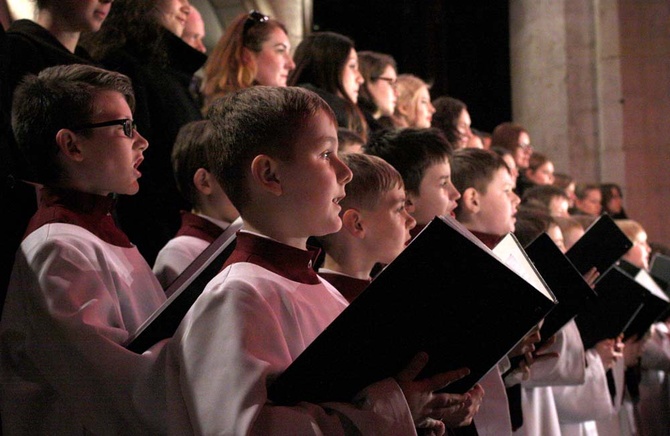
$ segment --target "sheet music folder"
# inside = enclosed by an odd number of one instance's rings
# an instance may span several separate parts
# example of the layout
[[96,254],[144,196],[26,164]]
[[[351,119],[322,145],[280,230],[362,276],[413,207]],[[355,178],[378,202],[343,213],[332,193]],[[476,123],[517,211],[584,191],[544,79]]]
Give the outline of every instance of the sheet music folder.
[[223,265],[235,247],[236,233],[242,226],[242,221],[239,217],[193,261],[174,281],[166,290],[167,299],[138,329],[134,334],[129,337],[124,346],[131,351],[138,353],[142,353],[161,340],[172,336],[183,318],[209,281],[220,271]]
[[598,282],[595,289],[598,296],[581,312],[577,316],[575,320],[580,332],[585,349],[591,348],[601,340],[615,338],[625,331],[642,308],[645,294],[633,278],[617,266],[613,266]]
[[584,309],[589,302],[596,298],[596,293],[570,261],[561,251],[547,233],[543,233],[524,248],[526,252],[559,301],[557,306],[545,317],[541,332],[542,343],[552,336]]
[[[268,388],[269,398],[277,404],[292,404],[298,402],[350,401],[360,390],[374,382],[398,374],[418,351],[426,351],[430,358],[421,376],[426,376],[467,366],[472,373],[445,388],[447,392],[466,392],[500,361],[556,304],[556,299],[546,287],[540,291],[505,264],[496,255],[451,217],[436,217],[414,239],[398,257],[378,274],[370,284],[303,352]],[[526,256],[522,248],[517,245],[521,255]]]
[[632,243],[624,233],[619,228],[609,215],[603,214],[594,221],[586,230],[583,236],[567,251],[566,255],[581,274],[585,274],[590,269],[595,266],[600,274],[600,278],[604,276],[608,269],[612,267],[620,257],[624,254],[632,247]]
[[647,271],[636,266],[622,259],[619,266],[633,278],[640,289],[644,294],[643,306],[627,328],[624,333],[624,341],[636,335],[638,339],[642,339],[653,323],[666,317],[670,308],[670,300],[654,278]]

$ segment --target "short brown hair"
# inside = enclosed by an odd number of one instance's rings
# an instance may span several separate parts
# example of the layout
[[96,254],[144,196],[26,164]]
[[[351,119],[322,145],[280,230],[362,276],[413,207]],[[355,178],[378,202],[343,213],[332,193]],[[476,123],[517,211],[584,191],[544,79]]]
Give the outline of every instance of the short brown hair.
[[207,155],[207,149],[216,146],[217,137],[210,120],[199,120],[190,122],[182,126],[178,132],[172,151],[171,158],[173,171],[177,187],[182,196],[193,205],[197,205],[198,201],[197,190],[193,183],[193,178],[196,172],[199,168],[203,168],[209,171],[209,165]]
[[283,87],[255,86],[230,93],[215,102],[207,113],[216,132],[217,141],[213,141],[208,148],[209,162],[212,171],[235,207],[241,212],[246,204],[250,202],[247,178],[251,162],[257,155],[262,154],[284,160],[290,160],[294,153],[294,144],[307,121],[321,111],[337,126],[335,114],[325,101],[314,92],[298,87]]
[[94,105],[97,94],[102,91],[112,91],[120,93],[133,111],[135,100],[130,79],[122,74],[83,64],[53,66],[43,70],[37,75],[28,75],[15,91],[12,110],[12,126],[17,143],[32,168],[34,181],[43,184],[57,183],[63,175],[57,157],[59,149],[56,143],[56,135],[59,130],[65,128],[73,129],[90,122],[90,117],[94,110]]
[[340,203],[343,212],[348,208],[359,208],[369,210],[374,210],[377,206],[383,194],[396,188],[404,188],[402,177],[398,171],[391,165],[380,157],[358,153],[340,154],[341,160],[349,167],[353,174],[352,181],[346,185],[346,196]]
[[486,193],[488,186],[493,179],[494,175],[498,169],[503,168],[510,171],[507,165],[500,155],[490,150],[470,148],[455,150],[452,161],[452,178],[454,185],[461,194],[468,188],[473,187],[481,193]]

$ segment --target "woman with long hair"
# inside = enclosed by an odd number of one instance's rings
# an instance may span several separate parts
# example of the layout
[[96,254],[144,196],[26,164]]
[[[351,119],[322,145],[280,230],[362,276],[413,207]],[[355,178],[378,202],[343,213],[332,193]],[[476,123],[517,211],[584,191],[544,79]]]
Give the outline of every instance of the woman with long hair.
[[205,79],[203,89],[205,104],[202,111],[206,111],[213,101],[230,92],[255,85],[278,86],[286,86],[289,72],[296,67],[291,54],[291,46],[288,36],[288,32],[284,24],[257,11],[253,11],[241,14],[235,18],[216,44],[205,65],[204,70]]
[[347,128],[366,138],[368,127],[362,112],[357,105],[360,87],[365,82],[358,67],[358,55],[355,49],[353,41],[347,36],[332,32],[317,32],[306,36],[296,49],[294,56],[296,67],[290,74],[288,80],[288,86],[300,86],[315,92],[323,98],[331,107],[335,113],[339,126]]

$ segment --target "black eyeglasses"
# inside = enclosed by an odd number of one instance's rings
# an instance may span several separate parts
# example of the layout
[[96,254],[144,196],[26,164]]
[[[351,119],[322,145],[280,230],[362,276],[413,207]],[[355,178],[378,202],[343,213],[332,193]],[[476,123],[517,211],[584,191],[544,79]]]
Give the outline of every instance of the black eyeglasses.
[[385,81],[389,83],[391,87],[395,88],[397,84],[397,78],[385,77],[381,76],[383,77],[378,77],[375,79],[373,80],[380,80]]
[[248,15],[245,21],[243,29],[243,37],[245,36],[249,29],[255,25],[255,24],[264,23],[268,21],[269,17],[263,14],[256,10],[251,10]]
[[135,121],[130,119],[118,119],[104,122],[88,124],[81,125],[74,128],[71,130],[80,130],[110,126],[119,125],[123,126],[123,131],[125,135],[129,138],[133,138],[133,134],[137,127]]

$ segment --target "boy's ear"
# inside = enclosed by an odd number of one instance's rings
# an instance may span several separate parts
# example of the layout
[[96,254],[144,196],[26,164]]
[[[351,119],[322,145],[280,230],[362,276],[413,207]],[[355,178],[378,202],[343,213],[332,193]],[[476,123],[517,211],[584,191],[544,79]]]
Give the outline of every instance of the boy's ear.
[[283,192],[280,180],[279,180],[277,171],[278,165],[276,160],[269,156],[261,154],[254,158],[251,164],[251,173],[253,180],[261,186],[265,190],[276,196],[280,196]]
[[473,214],[477,213],[480,209],[481,205],[481,200],[479,192],[473,187],[468,187],[461,195],[460,204],[463,210],[468,212],[469,214]]
[[56,134],[56,142],[61,152],[64,155],[70,159],[77,161],[81,161],[83,157],[82,153],[77,140],[77,136],[72,130],[63,128],[59,130]]
[[347,209],[342,216],[342,226],[353,236],[360,239],[364,238],[365,234],[365,226],[364,226],[361,214],[358,210],[354,209]]
[[212,191],[212,187],[210,179],[213,175],[209,171],[204,168],[198,168],[194,174],[192,182],[198,191],[205,195],[209,195]]

